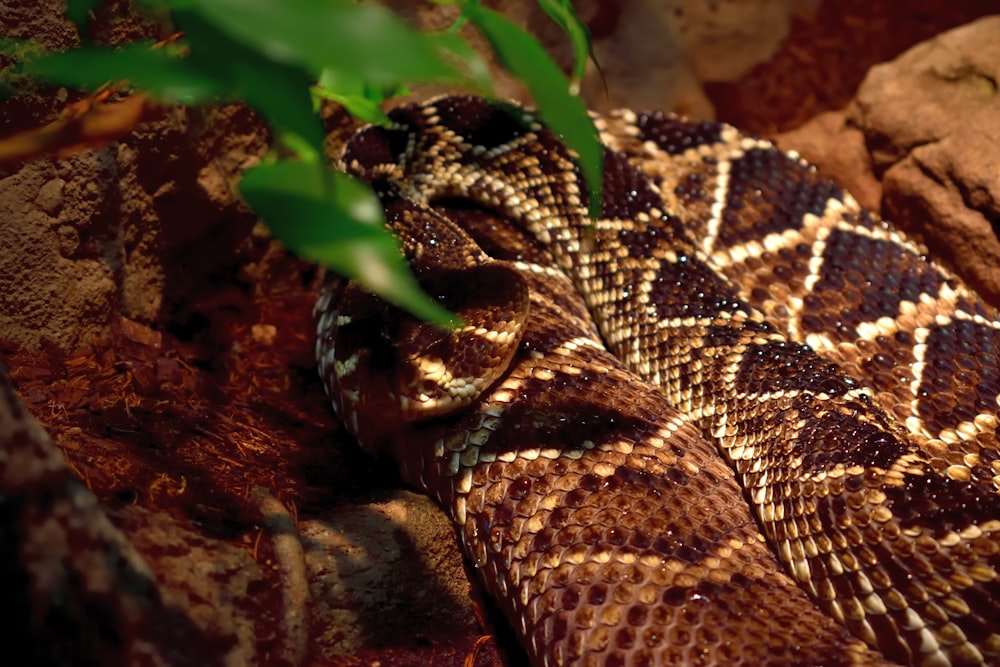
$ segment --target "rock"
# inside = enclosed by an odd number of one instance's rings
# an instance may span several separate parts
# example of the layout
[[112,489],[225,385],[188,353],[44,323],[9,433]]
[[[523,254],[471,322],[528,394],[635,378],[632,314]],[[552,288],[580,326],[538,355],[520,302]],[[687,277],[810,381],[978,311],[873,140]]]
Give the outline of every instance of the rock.
[[313,628],[321,628],[311,648],[315,656],[327,664],[378,646],[404,646],[417,652],[421,645],[443,647],[451,638],[478,634],[469,582],[457,544],[454,527],[446,516],[428,497],[400,490],[364,505],[345,504],[318,518],[302,521],[298,527],[305,550],[305,564],[309,582]]
[[[169,108],[115,142],[68,155],[46,155],[24,162],[0,165],[0,341],[14,348],[37,349],[46,344],[67,353],[110,335],[110,327],[119,315],[148,324],[185,307],[190,295],[227,269],[237,271],[242,262],[235,259],[256,222],[234,194],[240,172],[267,151],[266,127],[246,108],[234,105],[207,110]],[[7,37],[32,40],[56,51],[79,43],[75,27],[63,15],[65,3],[45,0],[34,3],[0,3],[0,23]],[[74,103],[85,105],[82,94],[61,89],[18,89],[0,102],[0,124],[6,137],[37,129],[59,118]],[[90,37],[115,43],[165,37],[157,25],[144,23],[139,14],[124,12],[112,19],[97,12]],[[170,273],[169,265],[180,256],[187,268],[180,276]]]
[[30,162],[14,173],[0,175],[0,276],[0,334],[6,342],[37,349],[45,339],[66,352],[105,333],[116,303],[116,266],[122,254],[114,222],[116,203],[112,194],[119,175],[110,148],[104,148],[59,161],[54,158],[43,158]]
[[942,259],[994,304],[1000,304],[1000,246],[996,233],[1000,227],[1000,27],[1000,16],[993,16],[962,26],[914,47],[890,63],[871,69],[848,113],[850,121],[863,131],[875,173],[883,178],[882,214],[925,241],[932,254]]
[[[819,3],[814,0],[737,0],[725,3],[660,0],[637,3],[590,2],[574,2],[581,17],[587,22],[593,36],[593,49],[604,76],[591,65],[584,81],[583,92],[589,106],[597,111],[623,107],[639,109],[670,109],[698,118],[714,118],[714,107],[702,88],[704,82],[733,81],[773,56],[787,35],[793,13],[814,11]],[[571,63],[567,40],[533,0],[527,3],[530,10],[528,26],[564,64]]]
[[782,150],[794,150],[855,196],[862,205],[898,225],[927,246],[931,256],[945,263],[994,305],[1000,306],[1000,166],[1000,16],[984,18],[917,45],[892,62],[873,67],[852,101],[844,110],[822,114],[798,129],[774,137]]

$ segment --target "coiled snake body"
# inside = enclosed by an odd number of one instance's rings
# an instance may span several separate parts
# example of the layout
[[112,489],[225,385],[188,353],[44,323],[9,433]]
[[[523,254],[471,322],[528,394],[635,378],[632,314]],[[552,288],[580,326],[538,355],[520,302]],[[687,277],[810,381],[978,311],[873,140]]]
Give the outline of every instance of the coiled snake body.
[[607,147],[601,218],[588,220],[583,183],[570,155],[529,111],[470,97],[449,97],[393,111],[394,127],[364,129],[348,143],[343,165],[373,183],[422,285],[463,318],[464,326],[450,333],[417,322],[357,287],[331,276],[317,303],[317,353],[324,381],[338,413],[365,449],[395,459],[405,480],[437,498],[456,522],[463,547],[538,665],[871,664],[962,665],[1000,663],[1000,507],[996,433],[1000,374],[1000,317],[950,273],[924,259],[922,250],[797,159],[723,125],[622,112],[597,120]]

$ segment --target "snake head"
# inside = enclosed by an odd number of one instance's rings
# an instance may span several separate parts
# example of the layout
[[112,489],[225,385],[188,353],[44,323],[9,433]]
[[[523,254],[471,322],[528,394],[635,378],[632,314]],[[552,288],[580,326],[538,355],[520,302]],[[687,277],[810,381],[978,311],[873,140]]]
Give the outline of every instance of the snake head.
[[[323,289],[317,311],[317,342],[321,376],[337,413],[365,450],[380,455],[397,434],[413,423],[450,414],[471,404],[506,371],[520,343],[529,310],[528,284],[518,271],[506,263],[488,258],[466,234],[432,210],[398,200],[384,202],[390,227],[397,233],[422,289],[461,319],[463,324],[450,330],[420,321],[355,284],[333,277]],[[435,252],[425,252],[429,246],[435,246]]]

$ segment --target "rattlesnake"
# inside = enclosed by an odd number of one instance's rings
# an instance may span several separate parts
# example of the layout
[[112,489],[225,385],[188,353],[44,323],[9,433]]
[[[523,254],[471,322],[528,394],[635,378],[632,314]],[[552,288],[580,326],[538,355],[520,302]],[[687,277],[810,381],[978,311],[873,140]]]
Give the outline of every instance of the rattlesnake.
[[1000,662],[1000,473],[996,443],[1000,317],[951,274],[924,258],[924,250],[866,211],[801,160],[720,124],[621,112],[596,119],[605,149],[603,207],[597,221],[587,219],[584,184],[570,154],[529,110],[470,97],[447,97],[394,110],[391,128],[365,128],[347,144],[343,165],[373,184],[424,288],[464,318],[464,326],[450,333],[416,321],[352,284],[331,276],[317,302],[317,357],[336,411],[366,450],[395,459],[405,480],[437,498],[454,520],[464,549],[521,639],[534,665],[806,664],[987,664]]

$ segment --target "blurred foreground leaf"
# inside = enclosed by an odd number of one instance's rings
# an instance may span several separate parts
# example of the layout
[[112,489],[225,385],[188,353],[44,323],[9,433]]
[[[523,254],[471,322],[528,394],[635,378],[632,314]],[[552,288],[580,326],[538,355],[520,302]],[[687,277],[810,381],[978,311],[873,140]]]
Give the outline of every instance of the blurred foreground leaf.
[[576,95],[579,91],[579,86],[583,79],[588,59],[592,57],[590,34],[588,27],[579,19],[574,10],[570,0],[537,0],[540,7],[560,26],[570,39],[574,54],[574,65],[571,89]]
[[404,261],[398,241],[385,229],[383,210],[377,198],[366,185],[343,173],[335,172],[318,165],[296,162],[280,162],[253,168],[244,173],[239,189],[246,201],[269,226],[273,223],[281,229],[280,238],[291,250],[308,259],[319,262],[343,275],[353,278],[370,290],[422,319],[444,326],[453,326],[457,321],[447,310],[424,294]]
[[[334,174],[324,164],[324,129],[317,114],[316,97],[332,98],[365,121],[384,124],[389,121],[379,104],[414,83],[446,83],[470,87],[482,93],[492,90],[486,62],[454,31],[468,18],[488,38],[503,65],[528,84],[543,120],[574,150],[589,188],[591,215],[598,213],[603,153],[583,103],[570,93],[570,83],[534,38],[506,19],[472,0],[456,0],[463,12],[450,31],[421,34],[384,6],[337,0],[137,0],[171,20],[184,36],[169,45],[138,43],[111,50],[86,47],[55,55],[40,55],[21,48],[24,73],[58,84],[92,90],[121,81],[158,99],[187,104],[245,101],[271,125],[278,146],[271,163],[247,171],[239,187],[244,197],[277,237],[294,251],[346,275],[420,317],[442,324],[452,321],[444,310],[422,293],[402,260],[397,241],[385,230],[380,204],[366,186],[342,174]],[[538,0],[542,6],[570,35],[578,61],[576,78],[581,76],[590,37],[567,0]],[[96,0],[68,0],[72,19],[84,27]],[[294,162],[279,159],[295,153]]]
[[194,4],[198,13],[231,37],[275,61],[306,68],[316,76],[327,67],[346,72],[375,86],[394,86],[401,82],[452,80],[460,78],[455,69],[444,61],[430,38],[410,27],[390,10],[376,5],[363,5],[325,0],[283,0],[279,3],[269,0],[200,0]]
[[527,84],[538,107],[539,113],[550,129],[560,135],[567,145],[577,153],[579,166],[589,188],[589,208],[591,217],[595,218],[599,215],[603,172],[603,149],[583,101],[571,93],[568,81],[559,68],[536,40],[498,13],[475,4],[463,4],[463,11],[488,40],[504,67]]
[[70,51],[41,56],[28,62],[24,69],[26,74],[40,77],[54,84],[94,90],[106,84],[127,81],[161,99],[186,104],[193,104],[211,99],[225,90],[225,82],[181,58],[176,57],[166,49],[154,49],[149,42],[132,44],[116,49],[85,47]]

